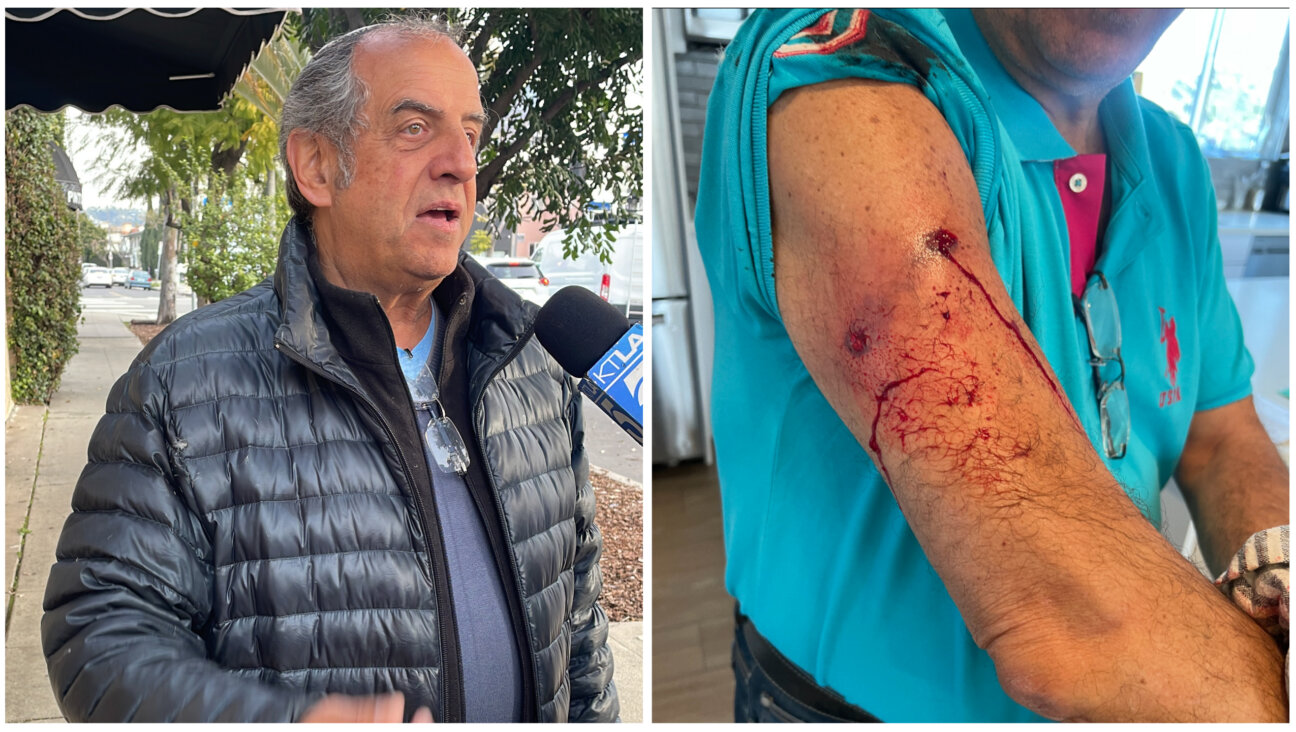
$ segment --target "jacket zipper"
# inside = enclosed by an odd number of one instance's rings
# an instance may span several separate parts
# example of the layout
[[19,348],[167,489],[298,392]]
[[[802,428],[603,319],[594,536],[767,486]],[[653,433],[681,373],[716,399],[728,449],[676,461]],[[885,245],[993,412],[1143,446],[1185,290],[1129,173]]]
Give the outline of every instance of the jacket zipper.
[[[523,588],[517,569],[517,559],[511,542],[497,537],[506,550],[513,579],[518,608],[522,615],[521,629],[528,663],[523,666],[524,680],[524,693],[530,698],[534,721],[540,721],[540,702],[534,679],[535,674],[533,644],[529,626],[525,619],[526,611]],[[519,354],[532,335],[534,327],[534,322],[525,330],[514,347],[490,373],[483,384],[482,395],[472,406],[473,416],[473,431],[478,450],[484,460],[486,455],[482,417],[484,413],[483,400],[486,386]],[[502,527],[506,521],[498,488],[490,471],[484,470],[495,506],[498,523],[494,528]]]
[[432,582],[437,603],[437,614],[442,656],[442,719],[437,721],[456,722],[463,720],[461,659],[450,591],[443,539],[435,514],[428,512],[420,494],[412,479],[408,460],[390,425],[367,395],[339,381],[284,343],[276,339],[274,347],[304,367],[351,392],[371,413],[383,428],[390,443],[396,451],[402,472],[411,489],[423,530],[429,546],[429,565],[427,570]]

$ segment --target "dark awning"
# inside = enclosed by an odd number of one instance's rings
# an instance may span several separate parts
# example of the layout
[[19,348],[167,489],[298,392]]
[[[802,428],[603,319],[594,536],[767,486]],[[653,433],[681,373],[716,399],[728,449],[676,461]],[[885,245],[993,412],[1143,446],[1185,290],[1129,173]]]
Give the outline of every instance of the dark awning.
[[9,7],[5,9],[6,82],[6,110],[25,104],[42,111],[54,111],[70,104],[88,112],[99,112],[115,104],[134,112],[146,112],[164,106],[179,111],[208,111],[217,109],[246,66],[281,23],[286,11],[262,9],[34,9]]

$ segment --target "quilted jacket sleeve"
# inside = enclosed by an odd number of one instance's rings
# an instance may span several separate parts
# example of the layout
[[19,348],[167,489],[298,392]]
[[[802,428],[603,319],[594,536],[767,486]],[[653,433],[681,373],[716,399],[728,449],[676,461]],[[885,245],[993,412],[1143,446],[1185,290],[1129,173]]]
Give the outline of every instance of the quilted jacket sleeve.
[[89,447],[89,461],[77,484],[47,586],[41,630],[43,648],[55,696],[66,719],[76,722],[199,722],[290,721],[301,715],[316,697],[235,674],[208,659],[201,631],[211,616],[213,577],[211,548],[198,517],[186,502],[165,419],[169,395],[151,366],[138,360],[111,390],[106,414],[97,426]]
[[576,513],[577,546],[575,560],[575,588],[572,615],[572,645],[569,672],[571,691],[569,722],[619,722],[619,702],[613,678],[613,661],[608,639],[609,624],[606,614],[597,601],[602,588],[602,580],[598,561],[602,551],[602,537],[595,523],[595,496],[588,477],[589,466],[583,443],[582,398],[571,381],[569,414],[573,431],[572,463],[579,491]]

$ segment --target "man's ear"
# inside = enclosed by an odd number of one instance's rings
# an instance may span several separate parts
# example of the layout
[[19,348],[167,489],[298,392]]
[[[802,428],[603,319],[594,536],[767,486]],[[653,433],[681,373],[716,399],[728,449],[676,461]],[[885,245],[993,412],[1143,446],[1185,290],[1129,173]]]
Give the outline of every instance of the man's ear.
[[332,202],[333,184],[336,173],[336,151],[330,143],[308,130],[296,129],[289,134],[286,150],[289,167],[292,172],[298,188],[304,197],[316,208],[324,208],[330,206]]

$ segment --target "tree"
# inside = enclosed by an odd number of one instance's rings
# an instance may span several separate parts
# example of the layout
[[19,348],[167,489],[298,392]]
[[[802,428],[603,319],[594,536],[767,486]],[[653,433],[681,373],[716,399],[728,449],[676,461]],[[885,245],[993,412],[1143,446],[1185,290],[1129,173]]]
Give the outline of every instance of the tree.
[[480,255],[484,255],[492,251],[494,243],[494,239],[488,229],[482,225],[488,223],[484,217],[479,215],[475,217],[478,226],[474,228],[469,237],[469,245],[468,249],[471,254]]
[[[568,256],[591,249],[608,261],[617,224],[635,218],[634,208],[642,195],[642,109],[636,101],[642,81],[642,11],[636,8],[557,9],[449,8],[433,10],[464,28],[464,48],[478,69],[491,121],[482,137],[476,188],[487,218],[513,230],[527,217],[542,219],[548,229],[558,226],[568,230]],[[328,39],[394,14],[389,9],[304,9],[297,34],[317,51]],[[610,205],[598,222],[587,214],[587,206],[597,201]]]
[[221,175],[228,179],[242,166],[251,174],[274,175],[277,146],[277,126],[248,101],[232,96],[225,101],[220,111],[207,113],[179,113],[163,108],[147,114],[135,114],[116,109],[90,118],[101,124],[115,126],[125,131],[128,138],[146,148],[148,157],[142,166],[118,176],[118,193],[127,198],[160,198],[164,232],[158,277],[161,281],[159,309],[156,322],[164,325],[176,317],[175,299],[178,288],[177,264],[183,215],[191,210]]
[[236,176],[215,174],[205,203],[182,215],[184,231],[191,244],[188,280],[196,295],[208,303],[225,298],[252,287],[274,271],[280,234],[291,215],[286,200],[281,196],[257,195],[255,183]]
[[[281,120],[283,104],[293,83],[311,57],[309,49],[297,40],[294,34],[282,27],[272,40],[259,53],[236,83],[233,92],[255,108],[276,125]],[[264,189],[267,196],[274,196],[276,192],[277,171],[272,166],[267,172]]]
[[75,214],[76,228],[76,236],[82,261],[93,262],[106,265],[107,261],[106,254],[107,237],[108,231],[89,217],[83,210]]
[[284,26],[260,52],[235,84],[234,93],[246,100],[267,117],[277,122],[281,118],[283,103],[292,85],[312,55],[310,50],[298,40],[290,27]]
[[75,219],[67,205],[65,194],[54,178],[54,163],[49,143],[63,141],[62,115],[43,115],[29,109],[18,109],[7,114],[5,127],[6,191],[6,273],[8,344],[12,369],[12,396],[19,403],[46,403],[59,385],[64,367],[77,351],[76,326],[80,313],[80,244],[76,235]]
[[163,236],[164,220],[152,206],[152,199],[150,198],[140,245],[142,268],[147,270],[155,278],[159,276],[158,265],[161,243]]

